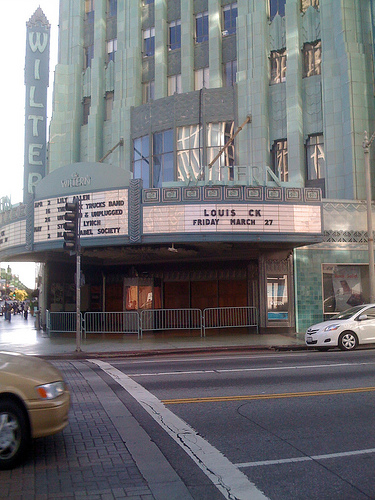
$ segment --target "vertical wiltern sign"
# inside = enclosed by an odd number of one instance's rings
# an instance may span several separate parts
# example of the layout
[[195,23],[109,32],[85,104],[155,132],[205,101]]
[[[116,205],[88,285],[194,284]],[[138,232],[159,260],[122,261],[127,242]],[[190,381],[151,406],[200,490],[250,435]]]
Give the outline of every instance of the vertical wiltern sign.
[[50,24],[39,6],[27,23],[26,42],[25,77],[26,94],[25,103],[25,141],[24,164],[24,194],[23,198],[25,205],[33,195],[35,185],[46,175],[46,168],[47,92],[49,80]]

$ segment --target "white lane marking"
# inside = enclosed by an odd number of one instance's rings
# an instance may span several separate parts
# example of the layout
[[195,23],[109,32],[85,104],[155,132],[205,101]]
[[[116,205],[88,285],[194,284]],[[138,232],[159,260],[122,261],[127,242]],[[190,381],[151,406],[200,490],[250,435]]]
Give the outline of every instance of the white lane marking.
[[358,455],[375,453],[375,448],[371,448],[373,449],[355,450],[348,452],[343,452],[330,454],[310,456],[290,458],[288,459],[282,459],[261,461],[242,463],[235,464],[240,468],[245,468],[261,466],[265,466],[282,464],[299,462],[321,460],[336,458],[348,457]]
[[223,373],[250,372],[276,371],[293,370],[315,369],[322,368],[334,368],[339,367],[371,365],[375,363],[336,363],[332,364],[313,365],[297,366],[268,367],[252,368],[241,368],[225,369],[195,370],[191,370],[185,371],[179,370],[167,372],[153,372],[131,373],[127,376],[133,377],[152,376],[181,375]]
[[246,476],[221,453],[203,438],[189,425],[170,411],[152,394],[125,374],[108,363],[97,360],[88,360],[98,366],[124,388],[174,440],[202,470],[227,500],[266,500],[267,498]]

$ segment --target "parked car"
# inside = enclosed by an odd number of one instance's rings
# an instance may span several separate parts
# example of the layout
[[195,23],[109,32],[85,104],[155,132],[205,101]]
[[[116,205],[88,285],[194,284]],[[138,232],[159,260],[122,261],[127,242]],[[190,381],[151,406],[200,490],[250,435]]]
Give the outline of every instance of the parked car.
[[62,375],[52,364],[36,357],[15,353],[0,351],[0,469],[9,469],[20,463],[26,456],[31,438],[43,437],[54,434],[64,429],[68,422],[68,414],[70,406],[70,394]]
[[363,304],[351,308],[334,316],[329,320],[310,326],[307,330],[305,336],[305,342],[307,346],[316,348],[321,351],[326,351],[331,348],[338,347],[342,350],[349,351],[355,349],[358,345],[375,343],[375,304]]

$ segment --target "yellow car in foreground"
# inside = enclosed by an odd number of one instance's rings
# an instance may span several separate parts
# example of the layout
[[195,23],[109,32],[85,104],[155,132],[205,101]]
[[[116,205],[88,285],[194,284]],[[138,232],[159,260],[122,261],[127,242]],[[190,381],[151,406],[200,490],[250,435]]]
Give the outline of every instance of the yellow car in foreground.
[[48,362],[35,357],[16,353],[0,351],[0,469],[8,469],[13,467],[26,457],[30,439],[52,435],[64,429],[68,423],[68,414],[70,406],[70,394],[62,375],[58,369]]

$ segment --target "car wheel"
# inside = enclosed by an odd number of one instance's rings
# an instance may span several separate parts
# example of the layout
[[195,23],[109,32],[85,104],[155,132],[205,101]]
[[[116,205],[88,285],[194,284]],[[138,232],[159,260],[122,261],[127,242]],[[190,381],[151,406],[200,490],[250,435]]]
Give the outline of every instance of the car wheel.
[[321,352],[327,352],[329,349],[329,347],[317,347],[316,349]]
[[350,350],[354,350],[358,345],[358,338],[354,332],[349,331],[345,331],[340,334],[338,341],[338,347],[342,350],[348,351]]
[[8,469],[17,465],[25,456],[29,441],[29,436],[28,423],[24,413],[20,405],[13,401],[0,401],[0,469]]

